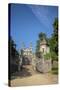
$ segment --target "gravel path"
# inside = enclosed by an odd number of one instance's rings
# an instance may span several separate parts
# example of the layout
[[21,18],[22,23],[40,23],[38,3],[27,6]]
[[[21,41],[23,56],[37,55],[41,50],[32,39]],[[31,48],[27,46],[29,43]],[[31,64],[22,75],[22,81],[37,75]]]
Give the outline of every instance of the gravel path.
[[[50,84],[57,84],[58,83],[58,76],[57,75],[53,75],[54,74],[46,73],[47,74],[35,73],[33,71],[29,70],[27,73],[26,70],[23,70],[23,72],[22,73],[18,73],[18,76],[11,80],[11,86],[51,85]],[[31,68],[31,67],[28,67],[28,68]],[[22,74],[24,72],[24,74]],[[32,72],[34,73],[32,74]],[[22,75],[20,76],[20,75]],[[28,70],[28,69],[27,70]],[[24,71],[25,71],[25,72]]]

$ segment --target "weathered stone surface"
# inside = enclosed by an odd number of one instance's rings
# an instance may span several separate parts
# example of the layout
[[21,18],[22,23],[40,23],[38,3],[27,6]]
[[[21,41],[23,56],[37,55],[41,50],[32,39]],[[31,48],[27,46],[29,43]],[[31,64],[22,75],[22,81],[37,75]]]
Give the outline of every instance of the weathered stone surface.
[[41,59],[36,63],[36,67],[37,71],[45,73],[46,72],[47,72],[51,71],[51,60],[45,60]]
[[44,72],[48,72],[51,71],[51,60],[46,60],[45,63],[44,68]]

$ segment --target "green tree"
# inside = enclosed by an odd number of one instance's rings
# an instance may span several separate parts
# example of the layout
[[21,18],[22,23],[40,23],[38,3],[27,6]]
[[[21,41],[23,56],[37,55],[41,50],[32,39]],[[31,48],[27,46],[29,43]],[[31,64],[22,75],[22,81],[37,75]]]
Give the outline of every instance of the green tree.
[[49,40],[51,53],[52,60],[58,60],[58,19],[56,17],[53,24],[53,30],[54,28],[52,36]]
[[10,53],[12,57],[18,57],[19,54],[17,50],[16,49],[16,45],[13,39],[10,37]]
[[55,44],[54,42],[55,45],[55,51],[58,56],[58,19],[56,17],[53,24],[54,31],[53,32],[53,37],[55,41]]
[[[9,57],[10,55],[9,63],[9,67],[10,65],[9,70],[10,74],[12,74],[14,72],[18,71],[18,67],[19,59],[19,54],[17,50],[16,49],[16,45],[13,39],[10,37],[9,44]],[[10,76],[10,78],[11,78],[11,77]]]
[[49,60],[51,57],[51,53],[46,53],[44,56],[44,58],[45,60]]

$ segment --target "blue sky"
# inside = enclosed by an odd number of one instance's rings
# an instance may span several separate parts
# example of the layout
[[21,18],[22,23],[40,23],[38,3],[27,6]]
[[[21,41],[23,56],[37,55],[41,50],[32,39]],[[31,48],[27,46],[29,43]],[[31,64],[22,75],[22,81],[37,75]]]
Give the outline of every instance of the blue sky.
[[44,32],[47,36],[47,37],[51,37],[51,35],[53,32],[53,25],[52,25],[54,21],[55,17],[58,17],[58,7],[54,6],[48,6],[34,5],[19,4],[11,4],[11,18],[10,16],[11,22],[11,34],[12,38],[15,42],[17,46],[16,45],[17,50],[21,50],[20,49],[22,46],[22,42],[24,42],[26,47],[29,47],[30,43],[31,42],[32,42],[33,50],[34,51],[35,51],[36,43],[36,42],[38,39],[38,35],[40,32]]

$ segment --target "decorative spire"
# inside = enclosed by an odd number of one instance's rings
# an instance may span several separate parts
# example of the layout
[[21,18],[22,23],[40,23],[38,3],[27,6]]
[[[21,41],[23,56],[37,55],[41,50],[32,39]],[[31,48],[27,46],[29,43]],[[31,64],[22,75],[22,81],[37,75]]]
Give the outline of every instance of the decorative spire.
[[43,39],[40,43],[40,45],[46,45],[47,43],[45,39]]
[[22,47],[24,50],[25,46],[24,42],[22,42],[22,43]]
[[30,42],[30,47],[32,50],[32,42]]

